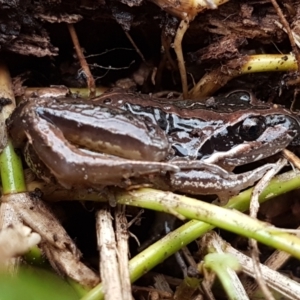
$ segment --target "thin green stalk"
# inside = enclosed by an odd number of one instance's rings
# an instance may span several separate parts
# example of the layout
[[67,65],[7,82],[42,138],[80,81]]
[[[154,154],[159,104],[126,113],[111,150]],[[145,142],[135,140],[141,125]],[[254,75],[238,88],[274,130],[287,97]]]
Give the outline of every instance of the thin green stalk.
[[[207,254],[204,258],[204,262],[201,267],[213,272],[217,275],[229,299],[234,300],[239,298],[239,294],[237,289],[234,284],[234,281],[231,275],[235,271],[241,270],[241,267],[237,259],[231,254],[223,253],[212,252]],[[210,250],[215,251],[214,248]]]
[[7,145],[4,149],[0,156],[0,171],[3,189],[3,194],[9,194],[13,193],[26,192],[26,186],[24,178],[22,165],[20,157],[16,154],[13,147],[11,142],[9,141]]
[[[117,198],[122,204],[135,206],[152,209],[159,211],[175,213],[188,219],[192,219],[202,221],[245,237],[252,238],[260,242],[277,249],[285,251],[300,259],[300,238],[293,235],[281,232],[268,224],[252,218],[236,210],[229,209],[187,197],[147,188],[120,194]],[[187,236],[182,237],[184,244]]]

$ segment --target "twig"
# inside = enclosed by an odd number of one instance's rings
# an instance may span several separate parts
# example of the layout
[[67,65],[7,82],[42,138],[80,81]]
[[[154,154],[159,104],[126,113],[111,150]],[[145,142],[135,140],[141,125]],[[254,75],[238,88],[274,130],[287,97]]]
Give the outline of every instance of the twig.
[[101,278],[104,288],[105,299],[109,300],[113,300],[118,299],[123,300],[119,267],[117,256],[117,250],[114,230],[112,224],[112,217],[106,208],[98,211],[96,217],[96,221],[97,237],[98,247],[100,254],[100,266]]
[[167,36],[164,30],[162,31],[161,40],[162,46],[164,49],[164,54],[166,55],[168,62],[169,62],[171,67],[173,71],[177,70],[177,66],[174,60],[171,55],[170,51],[171,41],[171,37]]
[[87,78],[87,81],[88,87],[90,90],[90,97],[95,97],[96,91],[95,82],[83,53],[79,43],[79,41],[74,27],[73,24],[67,24],[69,32],[71,36],[76,53],[79,60],[79,62]]
[[110,52],[112,52],[118,50],[134,51],[136,49],[121,47],[117,47],[119,48],[108,49],[100,53],[96,54],[91,54],[87,56],[84,57],[87,59],[92,57],[96,57],[104,55]]
[[294,37],[289,25],[289,24],[284,16],[282,11],[278,4],[277,4],[276,0],[271,0],[271,2],[273,5],[275,9],[278,16],[279,16],[280,20],[286,31],[288,35],[292,49],[293,52],[296,58],[298,67],[298,73],[300,70],[300,54],[298,49],[296,45]]
[[[269,271],[266,272],[267,269],[263,270],[263,275],[265,280],[266,280],[269,286],[271,281],[272,282],[272,286],[277,285],[278,289],[283,295],[285,292],[279,290],[287,287],[283,284],[282,283],[278,277],[276,272],[275,271],[282,267],[291,257],[291,255],[285,252],[276,250],[276,251],[272,253],[264,263],[264,268],[266,267],[274,271],[275,272]],[[246,279],[243,283],[246,288],[247,292],[250,297],[256,292],[258,287],[257,282],[253,282],[253,280]],[[300,286],[296,287],[296,291],[294,290],[289,291],[290,295],[292,295],[291,299],[295,299],[295,295],[292,294],[299,293],[298,288],[299,290]],[[272,272],[273,275],[272,278],[268,276],[269,272]],[[293,282],[291,286],[295,286],[293,281],[290,281]],[[296,230],[300,230],[299,226]],[[298,231],[297,236],[299,236],[299,232]],[[283,276],[289,280],[286,276]],[[283,275],[278,275],[281,276]]]
[[259,255],[259,251],[257,243],[257,241],[253,239],[249,239],[249,244],[251,251],[251,257],[252,259],[255,276],[256,281],[261,290],[263,294],[265,299],[270,300],[275,300],[264,279],[262,271],[260,266]]
[[[266,173],[255,187],[251,198],[250,207],[250,215],[252,218],[256,218],[259,207],[259,196],[264,188],[268,185],[272,178],[285,166],[287,162],[285,159],[280,159],[277,163],[274,168],[273,168]],[[268,288],[265,281],[263,277],[262,271],[260,267],[259,255],[259,251],[257,241],[253,239],[249,239],[249,245],[251,249],[251,255],[253,262],[253,267],[256,274],[256,279],[258,284],[266,299],[271,300],[275,300],[272,294]]]
[[172,71],[178,70],[177,66],[170,53],[171,39],[171,37],[166,34],[164,29],[163,31],[162,29],[161,38],[161,57],[157,70],[155,80],[157,87],[160,87],[161,85],[163,74],[167,64],[168,62]]
[[293,55],[264,54],[258,55],[247,56],[229,61],[224,65],[220,67],[214,69],[206,73],[198,82],[189,93],[189,98],[194,99],[198,99],[202,97],[211,95],[219,89],[227,84],[232,79],[245,74],[260,72],[295,71],[297,70],[297,63]]
[[140,57],[141,57],[142,61],[146,63],[147,65],[147,63],[141,51],[140,51],[138,47],[134,41],[131,37],[129,33],[127,32],[129,31],[124,30],[124,32],[127,37]]
[[255,187],[252,194],[250,205],[250,215],[252,218],[256,218],[259,207],[259,197],[264,189],[265,189],[273,177],[287,164],[287,160],[285,159],[281,159],[271,168],[273,169],[268,170],[264,176],[263,176]]
[[135,60],[131,61],[129,65],[124,67],[115,67],[109,66],[105,67],[107,66],[102,66],[95,63],[93,64],[88,64],[91,66],[100,68],[108,70],[119,70],[128,69],[131,65],[135,63]]
[[287,149],[284,149],[282,152],[283,156],[291,163],[297,168],[300,169],[300,160],[298,156],[297,156],[292,152]]
[[180,72],[181,79],[182,85],[183,97],[184,99],[188,98],[188,92],[187,77],[184,59],[182,49],[182,41],[185,33],[189,27],[189,21],[190,23],[189,16],[181,21],[177,30],[174,42],[174,50],[177,56],[179,72]]
[[[300,292],[300,285],[295,281],[291,279],[286,276],[281,275],[280,273],[273,270],[262,264],[259,265],[262,270],[264,279],[272,289],[280,293],[284,299],[297,299]],[[226,248],[224,244],[223,249],[225,249],[226,253],[230,253],[236,257],[240,263],[243,269],[243,272],[250,276],[254,278],[256,274],[253,268],[253,263],[251,258],[241,253],[235,249],[230,245],[226,242]],[[249,287],[247,284],[246,289],[248,294],[252,299],[251,295],[253,294],[251,290],[249,292]]]
[[128,236],[129,236],[127,228],[128,228],[127,221],[125,214],[125,207],[118,204],[117,210],[115,214],[116,230],[117,250],[118,252],[119,268],[123,300],[132,300],[131,286],[129,268],[128,269],[129,263],[128,258],[129,254],[128,243]]

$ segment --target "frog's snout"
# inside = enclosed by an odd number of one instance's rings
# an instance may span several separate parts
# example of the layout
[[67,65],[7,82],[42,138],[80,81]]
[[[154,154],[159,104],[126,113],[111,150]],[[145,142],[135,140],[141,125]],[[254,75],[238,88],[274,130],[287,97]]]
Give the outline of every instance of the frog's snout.
[[287,133],[291,136],[293,137],[293,139],[290,144],[292,146],[299,146],[300,144],[300,115],[296,115],[292,117],[288,117],[288,118],[290,121],[290,129]]

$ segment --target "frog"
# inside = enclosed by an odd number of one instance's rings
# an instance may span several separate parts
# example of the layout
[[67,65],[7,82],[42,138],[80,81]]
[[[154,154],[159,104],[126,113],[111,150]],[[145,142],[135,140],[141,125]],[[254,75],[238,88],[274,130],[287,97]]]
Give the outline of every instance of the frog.
[[89,100],[69,97],[63,98],[30,98],[20,103],[6,123],[15,147],[26,149],[25,157],[28,164],[44,181],[54,180],[65,188],[76,188],[80,187],[98,189],[108,186],[128,187],[137,182],[148,183],[171,190],[189,194],[215,194],[221,197],[228,192],[234,194],[258,181],[273,165],[266,164],[251,171],[238,174],[231,173],[235,167],[248,164],[274,155],[290,145],[299,145],[299,117],[283,107],[258,101],[253,94],[247,91],[235,91],[219,97],[211,97],[199,103],[192,100],[162,99],[147,95],[119,90],[111,90],[96,98]]

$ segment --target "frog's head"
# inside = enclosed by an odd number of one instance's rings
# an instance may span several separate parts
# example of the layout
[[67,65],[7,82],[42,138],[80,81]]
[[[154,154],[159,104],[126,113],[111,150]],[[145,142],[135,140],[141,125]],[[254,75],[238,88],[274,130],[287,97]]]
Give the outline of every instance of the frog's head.
[[205,153],[199,153],[205,161],[211,163],[216,163],[225,166],[235,166],[247,164],[273,155],[281,151],[289,145],[300,145],[300,120],[299,116],[293,114],[283,108],[277,107],[273,107],[268,109],[254,109],[234,117],[231,122],[219,129],[214,134],[207,138],[201,149]]

